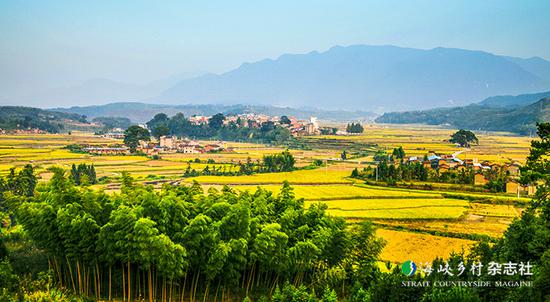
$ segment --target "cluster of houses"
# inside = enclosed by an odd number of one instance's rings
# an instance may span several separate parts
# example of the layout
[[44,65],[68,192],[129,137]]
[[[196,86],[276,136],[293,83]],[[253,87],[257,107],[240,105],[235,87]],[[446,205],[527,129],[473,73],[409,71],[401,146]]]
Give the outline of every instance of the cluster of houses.
[[232,149],[227,147],[225,143],[221,141],[210,143],[203,145],[197,141],[186,138],[178,138],[174,136],[161,136],[158,142],[140,142],[140,145],[137,150],[149,155],[154,155],[164,153],[175,153],[196,154],[226,151],[231,153]]
[[22,129],[6,130],[0,128],[0,135],[3,134],[44,134],[48,133],[46,131],[35,128]]
[[112,128],[110,132],[102,134],[101,137],[111,139],[124,139],[124,129],[120,128]]
[[[280,117],[276,116],[271,116],[263,114],[247,113],[246,114],[230,115],[225,117],[224,125],[228,125],[232,122],[238,125],[240,120],[243,126],[261,127],[262,123],[271,122],[275,124],[288,129],[294,136],[315,135],[319,134],[319,125],[316,117],[310,117],[309,120],[300,120],[294,117],[288,117],[290,122],[283,123]],[[210,118],[209,116],[195,115],[189,118],[190,122],[195,125],[207,124]]]
[[89,147],[83,148],[84,151],[90,154],[97,155],[129,155],[131,150],[127,147],[103,147],[91,146]]
[[[233,148],[228,148],[224,142],[215,142],[202,145],[202,144],[197,141],[185,138],[181,139],[173,136],[161,136],[158,141],[140,141],[137,151],[141,152],[147,155],[154,155],[170,153],[203,154],[201,153],[216,152],[231,152]],[[130,155],[130,149],[125,146],[116,147],[108,146],[89,146],[81,149],[89,154],[100,155]]]
[[521,195],[531,195],[535,193],[536,189],[536,185],[522,185],[516,180],[518,179],[521,165],[517,162],[502,164],[492,163],[487,161],[479,162],[475,159],[470,159],[462,160],[452,155],[438,155],[431,151],[426,158],[414,156],[407,157],[403,160],[412,163],[421,161],[425,168],[437,170],[441,173],[450,170],[456,170],[472,168],[475,172],[474,179],[474,185],[486,185],[489,181],[486,177],[485,171],[497,170],[505,172],[509,176],[506,185],[506,192]]

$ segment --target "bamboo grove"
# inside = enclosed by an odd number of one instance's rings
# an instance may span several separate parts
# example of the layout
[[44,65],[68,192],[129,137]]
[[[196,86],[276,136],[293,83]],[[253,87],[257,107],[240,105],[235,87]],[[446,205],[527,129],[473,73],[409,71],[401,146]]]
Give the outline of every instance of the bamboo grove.
[[375,263],[384,243],[374,237],[374,231],[369,223],[349,225],[342,219],[327,216],[325,205],[319,204],[304,208],[304,200],[296,199],[289,184],[285,182],[279,196],[260,188],[253,192],[236,193],[227,186],[219,192],[211,187],[206,195],[198,183],[187,186],[165,186],[159,191],[134,183],[129,175],[123,175],[123,185],[120,193],[111,195],[76,186],[61,168],[56,168],[49,184],[37,186],[35,195],[21,202],[16,212],[18,221],[37,245],[48,253],[49,264],[57,287],[68,289],[79,295],[105,300],[186,301],[225,301],[259,294],[269,296],[282,284],[303,285],[320,292],[329,287],[343,295],[354,282],[366,283],[376,271]]

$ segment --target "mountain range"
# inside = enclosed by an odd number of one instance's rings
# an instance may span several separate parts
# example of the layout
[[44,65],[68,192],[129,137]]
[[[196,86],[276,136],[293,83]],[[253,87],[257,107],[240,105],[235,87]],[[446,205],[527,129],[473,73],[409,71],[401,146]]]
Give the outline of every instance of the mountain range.
[[154,100],[168,103],[237,103],[270,104],[293,106],[315,106],[321,108],[340,108],[382,111],[431,108],[436,107],[465,105],[493,95],[506,94],[517,94],[550,89],[550,63],[540,58],[523,59],[495,55],[487,52],[445,48],[437,48],[426,50],[388,46],[355,45],[346,47],[334,47],[325,52],[312,52],[305,54],[283,55],[274,60],[268,59],[253,63],[246,63],[234,70],[218,75],[211,74],[181,81]]
[[302,54],[285,54],[275,59],[266,59],[251,63],[244,63],[237,68],[221,74],[204,74],[200,76],[187,75],[145,85],[128,84],[105,79],[91,80],[80,85],[40,92],[14,101],[25,104],[54,104],[58,106],[100,104],[133,101],[162,104],[219,104],[228,105],[241,104],[286,106],[296,108],[306,107],[384,112],[399,110],[424,109],[445,106],[459,106],[468,104],[493,95],[514,95],[550,89],[550,62],[537,57],[527,59],[496,55],[487,52],[450,48],[418,49],[389,46],[353,45],[349,46],[335,46],[323,52],[314,51]]

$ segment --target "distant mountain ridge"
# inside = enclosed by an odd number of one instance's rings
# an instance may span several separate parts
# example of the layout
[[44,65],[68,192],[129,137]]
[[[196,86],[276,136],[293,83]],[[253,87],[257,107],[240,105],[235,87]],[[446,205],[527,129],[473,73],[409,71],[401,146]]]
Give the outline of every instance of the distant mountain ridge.
[[550,96],[550,90],[545,92],[529,94],[524,94],[515,96],[509,95],[497,96],[489,97],[478,103],[479,105],[493,107],[519,107],[524,106],[535,103],[539,100]]
[[320,108],[340,108],[349,109],[360,108],[367,111],[405,110],[464,105],[493,95],[516,94],[550,89],[550,63],[540,58],[523,59],[495,55],[486,52],[446,48],[436,48],[428,50],[385,46],[354,45],[345,47],[337,46],[323,52],[312,52],[305,54],[285,54],[274,60],[267,59],[253,63],[244,63],[238,68],[219,75],[211,74],[191,79],[183,80],[154,99],[155,102],[172,103],[219,103],[226,104],[247,103],[297,107],[304,106],[314,106]]
[[550,96],[524,106],[498,106],[494,107],[486,105],[474,104],[462,107],[442,108],[420,111],[394,112],[386,113],[375,119],[376,122],[381,123],[413,124],[417,123],[435,125],[447,125],[456,128],[472,130],[507,131],[527,135],[535,134],[537,122],[550,122]]
[[84,115],[89,118],[104,117],[124,117],[128,118],[134,122],[143,123],[149,120],[157,113],[165,113],[170,116],[180,112],[186,116],[199,115],[205,115],[209,116],[217,113],[232,114],[252,113],[276,116],[286,115],[304,119],[315,116],[323,120],[341,121],[358,120],[373,120],[377,114],[371,112],[359,111],[325,110],[315,109],[299,109],[287,107],[282,107],[255,105],[244,105],[240,104],[234,105],[173,105],[153,104],[134,102],[121,102],[102,105],[77,107],[63,108],[55,108],[51,110]]
[[54,102],[59,106],[65,106],[75,104],[102,104],[111,102],[128,101],[137,101],[151,98],[174,85],[184,79],[192,78],[204,73],[183,73],[174,75],[145,84],[134,84],[103,78],[98,78],[90,79],[78,85],[53,88],[20,97],[19,101],[28,104],[35,106],[40,106],[41,104]]

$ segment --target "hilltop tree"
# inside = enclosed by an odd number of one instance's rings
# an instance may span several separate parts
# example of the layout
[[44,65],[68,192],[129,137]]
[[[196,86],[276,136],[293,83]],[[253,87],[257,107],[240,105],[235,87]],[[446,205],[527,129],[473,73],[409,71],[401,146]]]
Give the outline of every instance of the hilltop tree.
[[452,135],[451,136],[450,142],[453,143],[460,145],[462,147],[470,147],[471,143],[479,144],[479,140],[478,139],[474,133],[470,131],[462,129],[459,130]]
[[131,126],[127,129],[126,130],[124,134],[124,143],[129,147],[131,152],[134,153],[139,145],[140,140],[141,141],[149,141],[150,139],[150,134],[148,130],[139,126],[135,125]]

